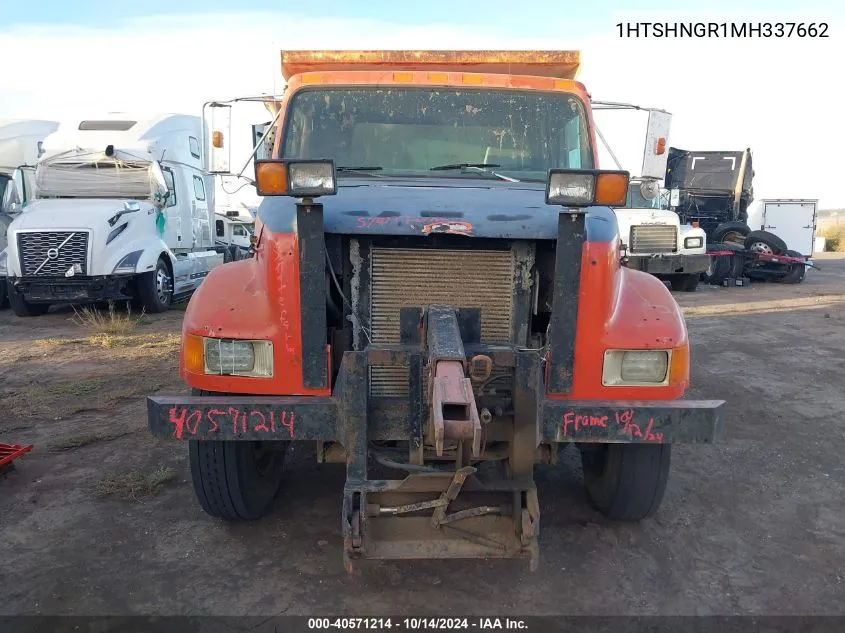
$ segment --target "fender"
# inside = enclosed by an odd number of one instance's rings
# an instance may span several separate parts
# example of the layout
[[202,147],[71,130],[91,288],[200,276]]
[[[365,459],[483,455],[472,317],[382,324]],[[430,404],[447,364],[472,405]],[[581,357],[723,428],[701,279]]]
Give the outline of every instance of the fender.
[[[622,267],[619,262],[619,243],[611,242],[586,242],[582,256],[582,279],[577,321],[572,392],[568,395],[548,394],[551,399],[673,400],[681,397],[689,384],[689,345],[686,326],[680,309],[664,283],[647,273]],[[602,385],[602,370],[604,354],[607,349],[671,349],[674,361],[668,385],[649,387],[616,386],[606,387]]]
[[162,253],[165,253],[170,262],[172,269],[177,259],[162,239],[156,236],[144,235],[137,237],[126,243],[121,243],[119,248],[108,254],[103,262],[102,268],[103,274],[110,275],[119,262],[129,254],[138,251],[143,251],[135,267],[135,273],[140,274],[153,271],[157,262]]
[[303,387],[298,245],[295,234],[286,233],[276,234],[263,227],[263,233],[254,258],[227,263],[212,270],[190,299],[183,321],[183,338],[188,335],[216,338],[222,337],[265,340],[273,342],[273,376],[268,378],[211,375],[188,372],[185,368],[184,357],[180,356],[180,373],[184,381],[194,388],[217,392],[234,392],[248,394],[331,395],[331,384],[325,389],[311,389]]

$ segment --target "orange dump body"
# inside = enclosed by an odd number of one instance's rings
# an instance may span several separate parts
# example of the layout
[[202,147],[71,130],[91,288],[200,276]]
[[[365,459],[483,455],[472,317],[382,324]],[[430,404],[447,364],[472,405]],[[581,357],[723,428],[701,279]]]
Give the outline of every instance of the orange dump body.
[[578,51],[497,51],[483,50],[451,51],[306,51],[282,51],[282,75],[286,81],[298,74],[341,70],[345,72],[358,71],[375,71],[380,72],[395,71],[460,72],[517,75],[528,75],[567,79],[575,79],[580,65],[580,55]]

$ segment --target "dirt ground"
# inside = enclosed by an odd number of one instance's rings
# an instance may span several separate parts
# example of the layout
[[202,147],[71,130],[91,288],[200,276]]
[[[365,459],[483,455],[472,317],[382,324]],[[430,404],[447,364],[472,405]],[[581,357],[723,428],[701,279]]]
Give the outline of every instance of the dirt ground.
[[348,577],[341,564],[340,506],[343,466],[316,464],[308,450],[295,451],[274,514],[254,524],[229,526],[205,516],[195,501],[187,467],[187,445],[151,438],[146,429],[143,395],[184,391],[177,374],[179,309],[103,335],[81,325],[72,309],[24,320],[0,311],[0,441],[36,445],[0,483],[0,615],[28,614],[115,615],[288,615],[725,614],[845,614],[845,439],[842,413],[845,409],[845,254],[823,254],[802,285],[757,284],[749,288],[700,288],[696,293],[674,295],[686,311],[693,348],[693,397],[727,400],[725,442],[711,446],[676,446],[665,502],[657,516],[636,526],[607,522],[588,505],[572,450],[558,467],[537,467],[542,516],[540,569],[532,574],[524,561],[364,562]]

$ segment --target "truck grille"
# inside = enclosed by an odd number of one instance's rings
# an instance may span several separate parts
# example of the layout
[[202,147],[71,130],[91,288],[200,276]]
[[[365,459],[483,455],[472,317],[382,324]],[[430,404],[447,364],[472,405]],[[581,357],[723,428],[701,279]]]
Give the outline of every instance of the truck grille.
[[[514,253],[509,251],[373,248],[371,256],[371,339],[373,344],[398,344],[400,340],[400,308],[433,305],[449,305],[458,308],[479,308],[481,316],[481,341],[489,343],[510,342],[513,307]],[[405,368],[372,367],[370,376],[372,396],[401,396],[407,394],[408,374]]]
[[53,276],[64,277],[66,272],[77,263],[81,267],[74,272],[78,275],[87,275],[87,256],[89,236],[88,232],[82,231],[58,231],[54,232],[20,232],[16,238],[23,276]]
[[677,251],[677,232],[675,227],[671,225],[636,225],[631,227],[630,246],[630,252],[635,253],[668,253]]

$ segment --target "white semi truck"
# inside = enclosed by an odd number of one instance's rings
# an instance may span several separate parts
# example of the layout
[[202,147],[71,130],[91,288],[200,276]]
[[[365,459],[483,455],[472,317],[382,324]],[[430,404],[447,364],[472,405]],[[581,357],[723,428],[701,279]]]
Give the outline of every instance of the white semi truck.
[[[203,133],[200,117],[170,113],[149,118],[121,114],[64,123],[43,141],[42,154],[36,165],[34,196],[9,225],[7,250],[0,256],[0,276],[5,276],[11,309],[19,316],[44,315],[52,304],[96,302],[110,300],[133,300],[148,312],[162,312],[175,300],[191,294],[211,269],[224,262],[224,250],[215,244],[213,221],[213,178],[206,169],[201,148]],[[20,195],[15,189],[8,197],[12,205]]]
[[[0,121],[0,254],[7,247],[7,229],[15,215],[26,202],[34,185],[34,166],[39,156],[44,138],[56,130],[58,123],[53,121],[5,119]],[[6,302],[6,281],[0,276],[0,307],[4,307]],[[15,190],[18,194],[12,195]]]
[[[662,110],[647,108],[622,103],[593,101],[593,111],[616,110],[635,110],[649,112],[640,175],[631,179],[626,206],[614,209],[628,267],[642,270],[670,283],[673,290],[690,292],[695,291],[702,273],[706,272],[711,261],[706,251],[706,236],[704,230],[691,224],[683,224],[676,213],[666,208],[662,201],[661,184],[665,176],[668,156],[668,142],[671,114]],[[596,126],[599,138],[619,168],[622,166],[607,141]]]

